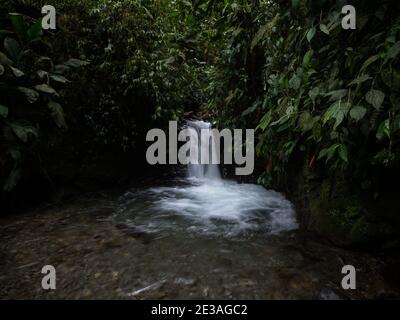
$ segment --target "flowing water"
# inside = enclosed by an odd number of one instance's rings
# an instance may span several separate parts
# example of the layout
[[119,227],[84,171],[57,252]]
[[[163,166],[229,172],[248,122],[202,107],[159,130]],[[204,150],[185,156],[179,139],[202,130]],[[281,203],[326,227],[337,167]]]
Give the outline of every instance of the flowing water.
[[[282,194],[251,184],[240,184],[234,181],[221,179],[217,165],[189,165],[186,172],[171,179],[160,178],[147,183],[138,184],[128,190],[83,195],[74,201],[3,219],[0,229],[0,298],[75,298],[172,299],[210,298],[237,299],[307,299],[345,296],[353,298],[371,298],[393,292],[380,275],[381,261],[366,254],[349,252],[313,241],[299,231],[293,206]],[[357,268],[358,288],[351,292],[341,290],[341,269],[344,264],[354,264]],[[41,289],[41,267],[47,264],[55,265],[57,272],[57,290],[45,291]],[[190,122],[195,131],[211,129],[209,124],[202,122]]]
[[200,236],[237,237],[272,234],[292,230],[298,227],[292,205],[284,196],[276,192],[267,190],[261,186],[250,184],[239,184],[234,181],[222,180],[217,164],[200,164],[202,155],[210,147],[210,159],[215,152],[217,152],[214,141],[204,147],[199,138],[202,130],[211,135],[211,124],[201,121],[191,121],[187,123],[191,130],[190,143],[194,143],[198,152],[191,156],[191,162],[188,166],[187,177],[173,180],[169,186],[154,187],[125,193],[120,200],[120,207],[115,215],[115,219],[148,234],[170,232],[184,232],[188,238],[192,235]]

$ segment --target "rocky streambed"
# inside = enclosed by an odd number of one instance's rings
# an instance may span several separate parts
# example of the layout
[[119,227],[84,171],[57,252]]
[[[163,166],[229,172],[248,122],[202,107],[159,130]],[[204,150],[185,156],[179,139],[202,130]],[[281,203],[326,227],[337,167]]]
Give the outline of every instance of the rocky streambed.
[[[118,191],[85,194],[76,199],[55,205],[50,205],[22,214],[2,217],[0,221],[0,298],[5,299],[340,299],[399,298],[397,290],[386,279],[383,271],[387,267],[384,261],[368,254],[358,253],[332,247],[311,239],[298,230],[269,233],[261,228],[251,228],[235,234],[216,232],[203,232],[198,223],[184,216],[172,217],[165,212],[159,217],[146,220],[144,212],[148,212],[149,199],[137,198],[142,190],[135,188],[128,191]],[[357,272],[357,290],[345,290],[341,289],[341,267],[347,264],[355,265]],[[41,271],[44,265],[53,265],[56,270],[56,290],[44,290],[41,285],[42,276]],[[129,206],[131,214],[127,216],[121,215],[121,207],[126,211]],[[169,227],[159,228],[159,219]],[[221,225],[227,222],[216,219],[215,224]],[[135,220],[136,215],[143,218]]]

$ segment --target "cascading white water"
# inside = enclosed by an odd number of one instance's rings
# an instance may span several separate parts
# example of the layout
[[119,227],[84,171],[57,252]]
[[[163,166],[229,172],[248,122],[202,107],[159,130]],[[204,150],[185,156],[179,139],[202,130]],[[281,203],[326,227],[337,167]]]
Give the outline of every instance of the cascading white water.
[[[190,142],[193,146],[198,152],[190,155],[190,162],[188,166],[188,173],[189,177],[193,177],[201,179],[220,179],[221,177],[219,169],[218,164],[212,164],[212,157],[220,150],[216,150],[215,139],[212,138],[213,136],[211,129],[211,124],[203,121],[188,121],[187,124],[190,129]],[[210,164],[201,164],[202,154],[208,154],[209,156]],[[202,143],[201,136],[202,130],[204,136],[208,137],[210,143]]]
[[[201,145],[200,135],[202,129],[211,135],[211,124],[201,121],[189,121],[187,125],[191,132],[190,141],[198,151],[190,155],[192,164],[188,165],[188,178],[168,181],[168,186],[159,186],[143,190],[126,193],[121,199],[121,205],[120,216],[125,216],[129,221],[147,232],[156,233],[164,231],[179,232],[203,233],[211,235],[237,236],[243,233],[256,233],[261,232],[273,234],[298,228],[292,204],[282,195],[274,191],[267,190],[261,186],[252,184],[240,184],[234,181],[221,179],[218,164],[200,164],[201,154],[206,151],[207,145]],[[209,145],[210,157],[217,152],[214,141]]]

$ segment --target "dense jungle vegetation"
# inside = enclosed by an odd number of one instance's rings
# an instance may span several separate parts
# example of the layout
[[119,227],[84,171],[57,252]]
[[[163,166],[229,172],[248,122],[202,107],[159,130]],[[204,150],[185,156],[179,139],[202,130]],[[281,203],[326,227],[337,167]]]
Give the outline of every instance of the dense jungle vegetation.
[[[317,0],[193,0],[101,0],[3,1],[0,10],[0,173],[2,210],[8,211],[32,199],[46,199],[62,187],[84,178],[107,179],[108,175],[119,177],[111,179],[112,185],[124,177],[141,173],[132,171],[145,161],[145,134],[149,128],[168,126],[168,120],[179,120],[191,115],[200,115],[214,122],[220,128],[256,128],[257,177],[260,184],[288,192],[297,203],[305,226],[328,237],[337,244],[346,245],[369,243],[377,239],[387,247],[398,246],[400,219],[398,212],[400,141],[400,10],[398,1],[393,0],[373,2]],[[57,30],[43,32],[40,22],[43,4],[53,4],[57,10]],[[357,30],[344,30],[341,25],[341,7],[349,2],[357,9]],[[104,169],[104,163],[120,172]]]

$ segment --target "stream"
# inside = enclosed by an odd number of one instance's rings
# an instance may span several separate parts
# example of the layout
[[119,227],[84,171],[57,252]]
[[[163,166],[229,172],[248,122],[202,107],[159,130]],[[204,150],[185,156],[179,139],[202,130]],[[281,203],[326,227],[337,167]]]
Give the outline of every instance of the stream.
[[[312,239],[299,228],[294,207],[282,194],[251,184],[240,184],[234,181],[222,179],[214,166],[197,165],[174,177],[138,182],[126,190],[107,190],[103,192],[88,193],[62,203],[45,206],[26,213],[1,218],[0,227],[0,298],[28,299],[368,299],[392,296],[398,297],[397,291],[387,284],[382,274],[383,261],[368,254],[339,249]],[[341,289],[341,268],[347,264],[355,265],[357,272],[357,290],[346,290]],[[52,264],[57,270],[57,289],[46,291],[41,288],[41,267]]]

